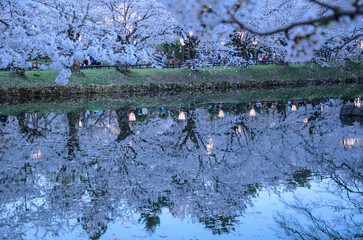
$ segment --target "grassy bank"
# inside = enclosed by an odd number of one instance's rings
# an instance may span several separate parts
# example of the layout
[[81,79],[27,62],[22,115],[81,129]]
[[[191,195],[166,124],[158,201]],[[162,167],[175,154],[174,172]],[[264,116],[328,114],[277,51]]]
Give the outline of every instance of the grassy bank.
[[16,76],[14,72],[0,72],[0,90],[2,95],[18,95],[71,94],[88,93],[137,92],[144,92],[161,90],[178,91],[185,89],[196,89],[201,90],[217,88],[236,88],[238,89],[251,87],[256,88],[267,88],[273,86],[277,87],[318,85],[328,83],[333,80],[349,79],[358,79],[363,77],[363,64],[353,67],[356,64],[352,63],[343,68],[324,68],[317,64],[270,65],[263,65],[244,67],[221,67],[207,68],[200,71],[193,71],[186,69],[130,69],[130,74],[127,76],[113,69],[95,69],[83,70],[84,77],[75,76],[71,76],[69,84],[65,87],[60,87],[55,84],[54,80],[59,73],[55,71],[27,71],[24,78]]
[[271,90],[263,90],[258,89],[252,90],[235,90],[224,92],[208,91],[201,93],[196,92],[172,94],[130,94],[126,95],[122,94],[116,94],[109,96],[96,95],[90,96],[79,96],[65,97],[51,96],[37,97],[26,99],[19,97],[10,97],[4,103],[0,104],[0,114],[15,115],[22,112],[52,113],[66,113],[70,112],[100,109],[115,110],[123,108],[160,107],[186,107],[193,104],[201,104],[214,102],[217,103],[239,103],[263,101],[281,101],[305,99],[308,100],[316,100],[330,98],[339,98],[363,96],[363,84],[347,84],[345,85],[324,86],[297,88],[286,88]]

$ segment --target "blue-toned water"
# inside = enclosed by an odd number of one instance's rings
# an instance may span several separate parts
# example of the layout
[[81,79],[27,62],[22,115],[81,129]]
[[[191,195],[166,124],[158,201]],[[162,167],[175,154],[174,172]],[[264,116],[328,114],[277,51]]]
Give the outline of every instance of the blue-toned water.
[[197,104],[186,106],[124,107],[114,110],[106,108],[35,113],[16,111],[12,114],[2,113],[0,131],[0,239],[201,239],[359,239],[363,237],[363,176],[363,119],[341,116],[342,107],[353,104],[353,99],[326,99],[317,101],[256,102],[235,104],[225,103]]

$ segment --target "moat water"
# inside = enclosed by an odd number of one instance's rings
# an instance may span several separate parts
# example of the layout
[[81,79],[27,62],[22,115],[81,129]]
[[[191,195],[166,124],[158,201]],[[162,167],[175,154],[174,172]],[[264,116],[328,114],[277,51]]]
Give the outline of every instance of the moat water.
[[0,138],[0,239],[214,239],[359,239],[363,237],[363,119],[340,116],[342,107],[355,101],[354,97],[345,99],[335,98],[311,101],[305,100],[292,100],[280,102],[257,102],[189,104],[185,106],[169,106],[138,107],[130,106],[110,110],[109,105],[100,106],[96,109],[79,109],[69,111],[65,108],[44,112],[24,112],[20,109],[12,114],[1,113]]

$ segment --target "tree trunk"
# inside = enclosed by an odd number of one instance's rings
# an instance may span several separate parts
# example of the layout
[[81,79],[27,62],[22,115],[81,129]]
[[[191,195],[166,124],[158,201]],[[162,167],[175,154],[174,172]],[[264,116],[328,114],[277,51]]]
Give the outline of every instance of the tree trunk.
[[78,76],[84,77],[85,75],[85,74],[81,72],[80,65],[81,64],[77,61],[75,61],[71,67],[71,71],[73,75],[74,74]]
[[123,66],[118,60],[116,63],[116,70],[121,72],[122,73],[126,75],[129,75],[129,71],[128,70],[127,65],[123,64]]

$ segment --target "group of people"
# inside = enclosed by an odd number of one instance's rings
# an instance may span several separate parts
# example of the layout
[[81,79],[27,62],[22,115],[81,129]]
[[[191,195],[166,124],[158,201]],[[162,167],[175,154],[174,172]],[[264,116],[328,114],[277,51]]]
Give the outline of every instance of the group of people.
[[258,60],[261,61],[277,61],[277,54],[275,53],[268,53],[270,54],[264,53],[266,54],[259,54],[258,56]]
[[[163,51],[156,55],[155,59],[163,65],[161,66],[165,66],[165,64],[169,63],[173,64],[176,63],[176,58],[175,51],[172,51],[170,55],[170,61],[168,61],[167,53]],[[258,62],[259,61],[266,61],[270,60],[277,61],[277,54],[275,53],[271,53],[267,54],[267,53],[263,54],[259,53],[257,57]],[[96,61],[92,56],[87,56],[87,58],[83,61],[83,65],[87,66],[90,65],[100,65],[101,63]],[[245,58],[248,62],[249,61],[254,59],[252,52],[246,52]],[[213,64],[214,63],[218,63],[222,61],[221,54],[216,57],[211,59]],[[202,53],[199,59],[204,59],[204,55]],[[139,58],[138,61],[136,62],[139,62]]]
[[[257,56],[257,60],[260,61],[277,61],[277,54],[275,53],[268,53],[270,54],[266,53],[262,54],[263,53],[259,53]],[[249,61],[254,59],[253,54],[251,52],[247,52],[246,55],[246,60]]]
[[94,65],[101,65],[101,63],[96,61],[92,56],[87,56],[87,58],[83,61],[83,65],[85,66]]
[[[163,65],[167,62],[167,54],[165,52],[161,52],[161,61]],[[176,59],[175,61],[175,51],[172,51],[171,56],[170,54],[171,58],[169,63],[175,63]]]

